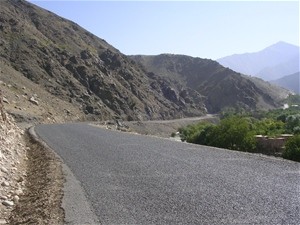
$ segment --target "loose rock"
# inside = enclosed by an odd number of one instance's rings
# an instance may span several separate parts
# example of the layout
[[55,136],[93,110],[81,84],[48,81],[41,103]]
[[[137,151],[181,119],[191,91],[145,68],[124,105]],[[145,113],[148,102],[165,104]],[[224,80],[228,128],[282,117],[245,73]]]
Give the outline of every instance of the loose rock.
[[18,196],[23,195],[23,191],[20,189],[19,189],[15,191],[15,194],[18,195]]
[[36,98],[32,97],[29,99],[30,102],[36,105],[39,105],[38,101],[34,99]]
[[21,182],[25,180],[24,179],[23,177],[19,177],[17,180],[17,182]]
[[12,201],[6,200],[2,202],[3,205],[9,207],[10,207],[14,206],[14,202]]
[[20,196],[16,195],[13,197],[14,202],[18,202],[20,198],[18,197]]
[[1,225],[6,224],[8,224],[5,219],[0,219],[0,223]]
[[0,170],[4,173],[8,173],[8,171],[5,167],[1,167]]
[[8,100],[6,99],[8,98],[3,97],[3,102],[9,104],[10,104]]
[[3,181],[1,184],[1,186],[8,187],[10,185],[7,181]]
[[0,196],[0,199],[2,200],[6,200],[9,199],[5,196]]

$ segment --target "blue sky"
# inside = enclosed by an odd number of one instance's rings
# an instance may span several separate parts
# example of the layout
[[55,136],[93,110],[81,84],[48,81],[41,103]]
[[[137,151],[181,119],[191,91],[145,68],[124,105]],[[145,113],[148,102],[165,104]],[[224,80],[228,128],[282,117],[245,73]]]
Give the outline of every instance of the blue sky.
[[293,1],[179,1],[55,1],[37,1],[31,0],[31,2],[39,6],[75,22],[89,31],[102,38],[127,55],[138,54],[154,55],[164,53],[184,54],[196,57],[215,59],[237,53],[254,52],[262,49],[279,41],[284,41],[299,46],[299,1]]

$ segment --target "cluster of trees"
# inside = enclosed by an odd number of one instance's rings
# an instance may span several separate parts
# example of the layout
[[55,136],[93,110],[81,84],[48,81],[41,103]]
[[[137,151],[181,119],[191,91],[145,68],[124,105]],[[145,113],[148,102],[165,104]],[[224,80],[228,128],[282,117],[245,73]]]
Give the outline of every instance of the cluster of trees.
[[221,115],[221,121],[217,124],[207,123],[199,123],[194,125],[190,125],[184,128],[179,129],[181,140],[198,144],[218,147],[241,151],[254,152],[258,151],[255,135],[259,134],[274,137],[284,133],[289,134],[294,134],[294,137],[290,138],[287,143],[283,157],[293,160],[300,161],[300,116],[299,109],[295,108],[285,109],[287,110],[280,109],[267,112],[258,112],[252,113],[240,112],[230,109],[226,111]]

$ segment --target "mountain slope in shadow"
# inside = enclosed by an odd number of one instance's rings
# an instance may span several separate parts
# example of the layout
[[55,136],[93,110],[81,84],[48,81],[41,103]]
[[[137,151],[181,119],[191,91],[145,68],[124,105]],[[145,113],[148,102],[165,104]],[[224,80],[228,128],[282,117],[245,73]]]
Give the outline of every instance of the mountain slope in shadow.
[[[135,56],[131,56],[131,58],[142,65],[148,70],[159,75],[164,78],[181,84],[186,87],[193,89],[205,97],[205,104],[209,112],[216,113],[227,107],[237,107],[250,110],[257,109],[269,109],[279,106],[279,102],[288,95],[288,92],[280,88],[277,88],[263,81],[256,81],[249,77],[240,74],[228,68],[221,66],[218,62],[211,60],[191,57],[182,55],[162,54],[163,55],[151,56],[145,56],[139,55]],[[275,88],[276,92],[271,91],[269,90]]]

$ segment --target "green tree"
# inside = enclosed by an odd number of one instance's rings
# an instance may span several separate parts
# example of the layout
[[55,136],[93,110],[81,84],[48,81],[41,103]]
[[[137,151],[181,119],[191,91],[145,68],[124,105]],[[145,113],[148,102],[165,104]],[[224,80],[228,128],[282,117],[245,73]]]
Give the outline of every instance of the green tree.
[[300,162],[300,135],[296,135],[290,138],[289,138],[285,145],[285,149],[282,156],[287,159],[293,160],[299,162]]
[[298,129],[297,127],[300,127],[300,114],[295,114],[297,115],[291,115],[287,116],[286,121],[286,132],[289,133],[296,133]]
[[253,151],[256,146],[256,141],[254,135],[254,131],[252,128],[252,124],[249,119],[237,116],[234,116],[223,119],[218,126],[214,127],[211,133],[210,140],[210,145],[234,150],[247,151]]
[[194,138],[194,143],[204,145],[209,145],[213,137],[213,133],[215,125],[213,124],[206,123],[205,125],[204,123],[195,135]]
[[259,121],[256,121],[254,125],[255,133],[258,134],[271,136],[275,136],[284,133],[285,128],[283,127],[285,126],[284,122],[278,120],[270,119],[266,119],[266,118]]
[[182,141],[186,141],[191,143],[204,144],[204,146],[207,142],[204,139],[208,130],[206,130],[210,127],[214,126],[215,125],[208,123],[204,123],[203,122],[196,124],[192,125],[188,125],[187,127],[179,129],[180,135]]

